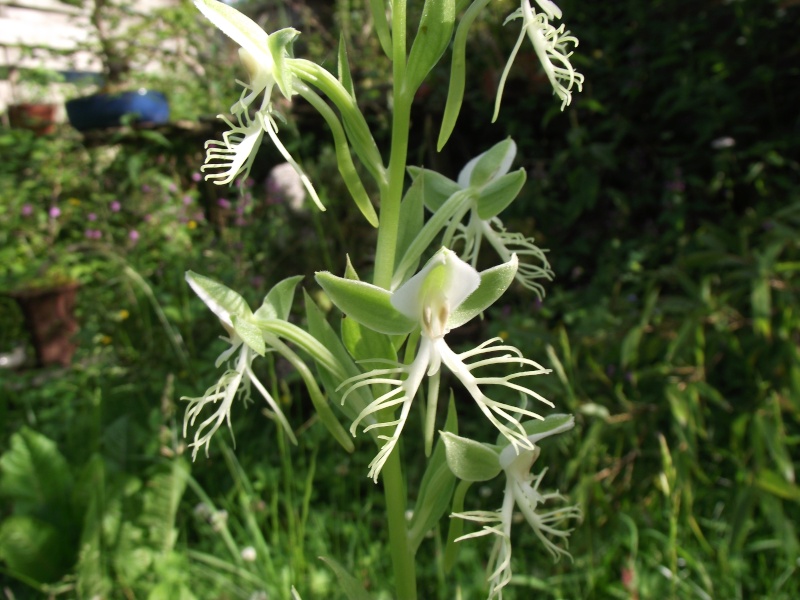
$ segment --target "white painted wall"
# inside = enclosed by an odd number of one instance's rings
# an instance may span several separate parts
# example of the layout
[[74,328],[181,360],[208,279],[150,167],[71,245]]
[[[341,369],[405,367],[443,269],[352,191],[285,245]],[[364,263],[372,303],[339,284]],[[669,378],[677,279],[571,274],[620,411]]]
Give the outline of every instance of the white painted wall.
[[[98,74],[102,69],[100,61],[91,53],[79,52],[68,57],[55,55],[52,50],[70,51],[79,45],[92,41],[93,31],[88,22],[88,10],[74,7],[56,0],[0,0],[0,67],[13,66],[25,68],[41,67],[61,71],[80,71]],[[136,11],[145,12],[153,9],[175,4],[181,0],[135,0]],[[8,103],[14,101],[11,83],[3,78],[0,82],[0,112],[4,112]],[[49,99],[60,103],[63,99],[63,89],[57,85],[48,90]],[[16,101],[29,101],[24,89],[18,89]]]

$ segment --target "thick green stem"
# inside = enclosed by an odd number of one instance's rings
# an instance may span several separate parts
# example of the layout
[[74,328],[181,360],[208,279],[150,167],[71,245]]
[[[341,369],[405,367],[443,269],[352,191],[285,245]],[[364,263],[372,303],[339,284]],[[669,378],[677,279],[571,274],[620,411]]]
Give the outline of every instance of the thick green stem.
[[400,600],[413,600],[417,599],[416,584],[416,575],[414,555],[409,544],[407,524],[405,517],[406,505],[406,491],[402,471],[399,448],[395,448],[388,458],[381,472],[383,480],[384,492],[389,532],[390,550],[393,564],[395,581],[395,599]]
[[[399,219],[407,158],[411,100],[410,95],[406,89],[406,0],[394,0],[392,7],[393,110],[391,151],[387,174],[387,185],[381,190],[380,221],[376,254],[374,284],[389,290],[393,274],[399,226]],[[417,600],[415,559],[409,543],[407,523],[405,517],[407,498],[399,447],[390,453],[383,467],[382,472],[389,536],[390,551],[393,565],[395,585],[395,597],[399,600]]]
[[411,99],[405,85],[406,59],[406,0],[395,0],[392,8],[393,76],[393,109],[391,150],[387,176],[388,184],[381,194],[380,213],[380,225],[376,253],[374,284],[388,289],[391,283],[394,265],[399,225],[400,204],[402,197],[407,157],[410,120]]

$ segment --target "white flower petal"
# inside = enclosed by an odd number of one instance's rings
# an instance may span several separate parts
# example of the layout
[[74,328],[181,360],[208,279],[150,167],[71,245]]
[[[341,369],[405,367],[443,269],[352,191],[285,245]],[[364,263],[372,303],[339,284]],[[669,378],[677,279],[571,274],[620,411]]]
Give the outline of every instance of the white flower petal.
[[252,55],[260,60],[261,56],[268,54],[268,36],[264,30],[248,17],[237,10],[220,2],[212,0],[195,0],[195,5],[205,17],[240,46],[247,49]]
[[[480,275],[474,268],[462,260],[451,250],[442,248],[418,273],[398,288],[392,295],[391,300],[392,306],[409,318],[422,320],[426,318],[431,318],[445,322],[450,313],[456,308],[480,286]],[[439,314],[446,309],[447,315]],[[425,315],[426,311],[430,311],[431,315]]]
[[459,185],[463,188],[469,187],[470,178],[473,170],[478,161],[482,156],[482,154],[471,159],[463,168],[459,173],[457,181]]
[[550,0],[536,0],[536,2],[540,7],[547,15],[549,19],[554,19],[552,18],[561,19],[562,17],[562,12],[558,6]]

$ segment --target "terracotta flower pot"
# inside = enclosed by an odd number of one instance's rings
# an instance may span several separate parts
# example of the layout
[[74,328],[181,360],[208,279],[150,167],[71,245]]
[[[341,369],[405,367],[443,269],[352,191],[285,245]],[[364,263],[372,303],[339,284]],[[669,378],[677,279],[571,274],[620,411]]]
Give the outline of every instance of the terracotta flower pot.
[[33,131],[38,135],[43,135],[52,134],[55,130],[56,104],[51,104],[22,103],[9,105],[8,110],[9,122],[12,127],[28,129]]
[[71,362],[76,347],[71,338],[80,329],[74,314],[74,309],[79,283],[71,283],[60,286],[17,291],[9,294],[20,305],[36,354],[37,366],[45,366],[57,364],[68,366]]

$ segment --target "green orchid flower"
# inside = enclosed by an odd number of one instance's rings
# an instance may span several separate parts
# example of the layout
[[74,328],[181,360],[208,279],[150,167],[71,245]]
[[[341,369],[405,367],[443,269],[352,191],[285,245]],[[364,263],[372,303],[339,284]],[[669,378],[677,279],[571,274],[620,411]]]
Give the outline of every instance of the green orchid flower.
[[523,23],[520,35],[503,72],[498,88],[493,120],[497,119],[505,83],[512,64],[526,35],[529,39],[552,86],[554,93],[562,101],[561,110],[571,103],[573,86],[581,92],[584,79],[583,75],[574,70],[570,62],[572,52],[569,48],[570,43],[575,47],[579,44],[578,39],[565,30],[565,25],[561,24],[557,29],[549,22],[554,19],[561,19],[562,13],[558,6],[550,0],[535,0],[543,12],[537,13],[528,0],[521,0],[520,8],[507,17],[506,24],[513,20],[521,19]]
[[[208,405],[215,405],[216,409],[212,415],[204,419],[197,428],[191,446],[193,461],[201,447],[205,446],[207,456],[212,436],[225,422],[232,434],[230,411],[236,397],[240,396],[245,404],[251,401],[251,385],[255,387],[265,400],[273,417],[285,431],[293,443],[297,443],[293,430],[274,398],[252,370],[252,360],[268,351],[262,333],[253,323],[254,315],[244,299],[237,293],[210,279],[192,272],[187,272],[186,279],[192,289],[218,318],[228,334],[228,338],[222,338],[231,346],[220,354],[215,363],[217,369],[221,364],[231,361],[229,366],[215,385],[209,387],[202,396],[195,398],[184,397],[189,403],[184,417],[183,436],[187,435],[188,428],[195,425],[195,421]],[[231,359],[238,351],[238,357]]]
[[[441,248],[419,272],[393,292],[356,280],[340,278],[326,272],[318,273],[316,279],[334,303],[351,318],[377,332],[394,335],[420,330],[419,342],[414,359],[408,365],[380,359],[372,361],[388,365],[347,379],[339,387],[345,390],[342,401],[359,388],[389,385],[389,389],[364,408],[351,425],[352,435],[366,418],[376,418],[363,431],[387,427],[392,433],[378,436],[383,445],[369,466],[369,476],[376,481],[385,462],[399,440],[415,397],[426,376],[429,380],[425,429],[426,453],[431,451],[442,364],[454,374],[487,418],[512,445],[521,449],[534,448],[519,420],[523,416],[541,419],[534,411],[491,399],[483,390],[490,385],[504,387],[552,406],[550,402],[533,390],[518,383],[517,379],[551,372],[534,361],[524,358],[519,350],[496,337],[466,352],[455,353],[444,339],[450,331],[465,324],[495,302],[509,286],[518,268],[517,258],[513,254],[508,262],[480,273],[447,248]],[[521,370],[506,376],[479,376],[474,372],[493,365],[513,365]]]
[[572,429],[575,419],[570,415],[550,415],[543,421],[525,422],[530,447],[520,450],[518,446],[502,443],[504,439],[498,438],[498,445],[483,444],[442,431],[448,464],[455,475],[466,481],[486,481],[492,479],[502,471],[507,476],[502,508],[498,511],[477,510],[453,513],[451,517],[481,524],[482,529],[459,537],[454,542],[490,535],[496,536],[488,563],[489,598],[502,598],[502,590],[511,580],[511,531],[516,508],[555,560],[570,554],[559,542],[565,545],[572,530],[561,528],[565,522],[581,518],[581,510],[576,506],[566,506],[542,511],[541,507],[550,502],[566,500],[557,492],[541,492],[540,486],[548,468],[535,475],[530,471],[540,454],[539,440]]
[[435,213],[451,197],[460,191],[463,203],[444,228],[443,245],[452,249],[458,248],[460,258],[476,267],[483,241],[487,242],[504,262],[509,261],[512,255],[516,255],[520,260],[516,275],[518,282],[542,298],[545,291],[539,280],[551,280],[553,276],[545,251],[536,246],[534,239],[515,232],[508,232],[497,215],[516,198],[526,179],[524,168],[509,173],[517,148],[515,143],[510,137],[469,161],[460,172],[455,182],[435,172],[416,168],[409,169],[413,178],[423,177],[424,202],[429,210]]
[[277,136],[278,127],[274,117],[281,117],[274,109],[272,98],[275,86],[288,101],[294,95],[295,75],[288,61],[291,56],[292,43],[299,32],[291,28],[285,28],[269,35],[250,19],[235,9],[216,0],[195,0],[195,4],[205,17],[240,46],[239,55],[249,77],[249,82],[238,82],[244,87],[240,99],[229,109],[233,119],[223,115],[218,115],[231,129],[224,133],[221,140],[206,141],[206,160],[201,170],[210,172],[205,178],[219,185],[228,184],[241,174],[245,178],[249,173],[265,132],[287,162],[295,169],[313,201],[321,210],[325,210],[310,180]]

